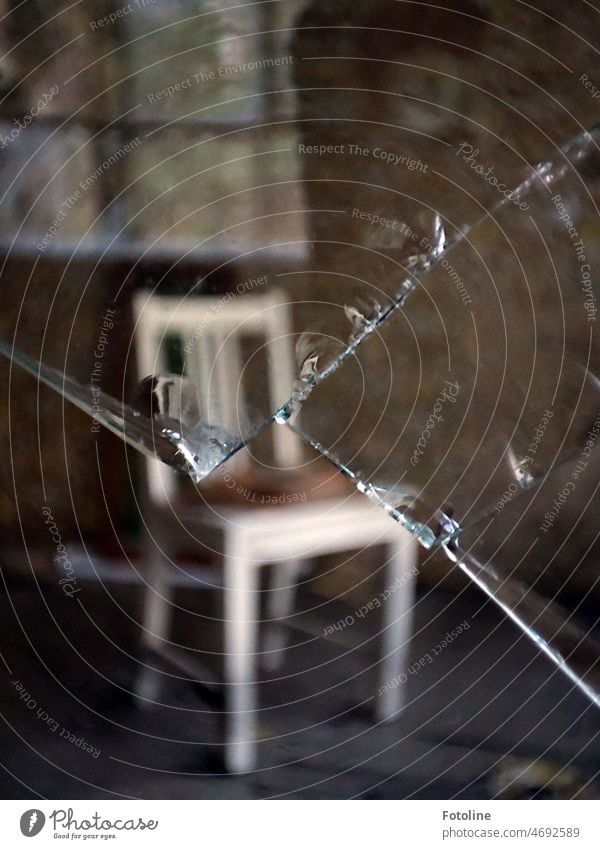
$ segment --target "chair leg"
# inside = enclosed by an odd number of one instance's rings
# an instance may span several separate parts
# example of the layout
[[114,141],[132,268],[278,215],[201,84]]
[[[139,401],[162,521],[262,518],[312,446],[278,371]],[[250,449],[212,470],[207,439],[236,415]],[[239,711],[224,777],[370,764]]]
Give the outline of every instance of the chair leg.
[[250,561],[247,557],[242,540],[232,533],[225,546],[225,584],[224,603],[225,621],[224,625],[225,639],[225,765],[228,773],[247,773],[255,769],[256,755],[256,741],[255,734],[257,701],[256,696],[257,645],[259,600],[259,564]]
[[406,669],[412,625],[417,576],[417,541],[406,531],[399,530],[399,539],[389,547],[389,558],[385,572],[385,587],[386,599],[383,604],[382,640],[381,645],[382,653],[379,669],[378,691],[375,701],[375,712],[377,721],[386,721],[396,718],[404,702],[405,690],[403,675]]
[[287,639],[287,629],[285,620],[293,613],[298,580],[306,565],[306,561],[296,559],[275,564],[272,571],[267,603],[267,617],[269,621],[265,628],[264,651],[262,659],[263,667],[269,671],[274,671],[279,668],[283,660]]
[[154,664],[169,633],[172,611],[171,599],[173,590],[168,580],[168,569],[163,556],[153,541],[148,540],[148,568],[144,590],[142,621],[142,645],[143,651],[142,666],[134,684],[134,694],[140,706],[149,707],[159,698],[162,674],[159,669],[145,663],[146,656],[150,664]]

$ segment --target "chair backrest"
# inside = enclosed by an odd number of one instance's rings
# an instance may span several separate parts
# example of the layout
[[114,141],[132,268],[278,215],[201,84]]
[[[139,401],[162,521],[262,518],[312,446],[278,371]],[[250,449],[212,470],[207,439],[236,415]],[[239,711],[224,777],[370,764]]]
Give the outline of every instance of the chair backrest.
[[[140,380],[152,375],[164,374],[174,370],[171,361],[174,347],[186,374],[197,386],[200,398],[210,397],[211,420],[235,432],[235,422],[227,418],[237,414],[244,399],[239,396],[243,363],[244,341],[260,339],[266,360],[263,397],[267,399],[270,411],[274,412],[291,394],[295,371],[289,306],[278,289],[265,294],[252,294],[213,296],[168,296],[141,291],[134,294],[135,344],[138,376]],[[273,461],[276,466],[296,465],[301,462],[302,444],[287,427],[278,425],[271,428]],[[147,458],[147,468],[149,495],[153,501],[164,502],[174,493],[177,479],[169,468],[155,459]],[[238,467],[251,461],[248,452],[242,449],[237,458]]]

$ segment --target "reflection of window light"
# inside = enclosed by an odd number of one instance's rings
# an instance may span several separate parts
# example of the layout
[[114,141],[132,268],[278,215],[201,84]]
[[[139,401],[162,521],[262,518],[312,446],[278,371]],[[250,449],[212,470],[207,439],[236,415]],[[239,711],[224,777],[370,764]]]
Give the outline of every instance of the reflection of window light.
[[[157,240],[151,249],[157,256],[191,250],[201,255],[237,253],[264,247],[275,253],[302,253],[306,229],[301,211],[305,204],[299,180],[295,135],[289,124],[277,125],[277,115],[293,113],[293,94],[284,104],[283,95],[257,96],[262,91],[289,88],[292,65],[270,66],[267,62],[289,54],[288,33],[267,32],[285,25],[280,7],[248,6],[232,10],[230,0],[171,0],[167,3],[156,1],[138,6],[115,22],[92,30],[92,45],[104,53],[107,39],[120,44],[118,59],[129,71],[111,100],[119,113],[133,106],[125,122],[114,121],[111,132],[97,132],[96,117],[74,110],[75,119],[57,131],[56,115],[49,109],[35,118],[4,151],[0,168],[7,185],[22,170],[0,208],[1,242],[14,252],[13,238],[21,254],[42,253],[42,257],[110,251],[112,258],[142,251]],[[138,137],[142,140],[133,152],[111,164],[110,156]],[[0,122],[0,133],[7,137],[13,128],[10,119]],[[88,94],[82,76],[76,99]],[[270,129],[248,130],[255,125],[270,125]],[[281,187],[260,189],[281,180]],[[46,75],[37,82],[43,92]],[[168,88],[179,86],[171,97]]]

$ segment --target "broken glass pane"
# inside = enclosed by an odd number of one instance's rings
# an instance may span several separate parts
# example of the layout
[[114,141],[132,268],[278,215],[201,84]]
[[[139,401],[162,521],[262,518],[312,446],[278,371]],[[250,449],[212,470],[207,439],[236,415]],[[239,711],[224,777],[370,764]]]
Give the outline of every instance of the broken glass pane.
[[[576,121],[565,121],[560,102],[577,102],[586,116],[596,107],[583,83],[541,99],[537,80],[551,77],[558,51],[548,32],[543,45],[528,41],[535,68],[522,68],[523,53],[499,39],[499,28],[478,15],[389,4],[337,4],[343,11],[297,2],[236,4],[179,1],[141,4],[112,19],[110,4],[100,4],[97,18],[53,2],[49,27],[39,33],[41,62],[33,67],[26,39],[2,69],[6,95],[18,88],[17,113],[30,119],[15,130],[11,100],[0,111],[4,306],[0,322],[0,352],[92,416],[88,434],[78,427],[79,467],[87,469],[102,426],[199,481],[275,421],[293,429],[346,472],[357,486],[432,547],[440,546],[533,635],[554,651],[569,614],[547,605],[550,584],[524,590],[523,576],[514,576],[506,546],[526,504],[543,497],[550,478],[581,467],[596,433],[599,390],[593,276],[597,257],[598,132],[574,136]],[[42,433],[57,427],[37,393],[34,399]],[[11,370],[10,404],[22,404],[23,376]],[[14,34],[26,35],[29,17],[15,9]],[[45,106],[32,122],[30,105],[45,97]],[[68,442],[71,422],[63,408],[62,437]],[[543,518],[555,530],[551,498]],[[585,663],[568,661],[582,682]],[[25,434],[12,433],[14,447]]]
[[600,638],[592,605],[593,569],[597,475],[592,455],[600,430],[600,386],[594,334],[597,308],[592,282],[598,249],[594,233],[599,184],[598,132],[583,133],[532,172],[516,195],[524,209],[503,201],[442,256],[412,290],[326,380],[319,383],[292,415],[291,425],[348,474],[358,487],[414,533],[427,548],[439,546],[535,640],[540,647],[596,701],[600,690]]
[[327,380],[319,383],[293,422],[293,427],[350,474],[362,489],[417,531],[426,545],[432,545],[491,511],[502,499],[534,486],[554,465],[577,457],[595,423],[600,402],[600,384],[594,370],[593,330],[597,308],[590,278],[599,250],[592,234],[598,185],[598,133],[582,134],[531,173],[514,197],[524,208],[504,200],[435,261],[426,273],[409,280],[410,295],[395,305],[352,352],[343,369],[334,369]]
[[597,578],[597,512],[599,461],[593,450],[600,428],[592,426],[582,443],[578,455],[547,471],[538,485],[524,493],[507,493],[490,514],[446,544],[447,554],[536,641],[542,650],[579,686],[596,702],[600,704],[600,632],[598,628],[595,589]]
[[[229,138],[167,128],[135,135],[116,149],[96,148],[86,177],[73,170],[68,148],[61,178],[67,206],[44,233],[32,230],[37,252],[74,265],[83,257],[94,260],[87,277],[75,284],[64,273],[54,289],[33,275],[19,280],[23,288],[5,325],[16,337],[5,339],[17,362],[38,361],[45,381],[56,386],[57,371],[68,376],[62,390],[97,419],[108,422],[129,440],[169,458],[173,444],[196,480],[254,436],[273,416],[284,420],[318,380],[328,375],[418,288],[418,281],[443,259],[497,201],[497,193],[466,169],[454,150],[433,141],[439,172],[414,157],[373,149],[387,166],[407,168],[402,192],[384,190],[363,193],[360,200],[371,212],[354,207],[308,208],[300,185],[333,149],[346,162],[364,156],[365,148],[349,145],[305,144],[291,131],[239,131]],[[150,377],[180,379],[168,385],[182,387],[183,373],[188,391],[197,394],[202,426],[188,418],[175,427],[164,405],[152,408],[154,425],[136,400]],[[126,182],[84,230],[79,205],[108,169],[127,163]],[[322,241],[322,249],[333,256],[342,245],[355,274],[312,267],[307,238],[316,223],[333,237]],[[258,403],[246,403],[251,389],[276,358],[280,370]],[[222,434],[214,463],[201,460],[204,429]],[[170,337],[178,338],[183,355],[178,372],[170,372],[164,350]],[[243,370],[235,348],[241,335],[256,337],[256,346]],[[362,239],[339,241],[336,220],[349,220],[362,230]],[[57,322],[71,330],[59,344],[46,342],[46,332]],[[105,351],[98,351],[98,340],[110,350],[111,385],[100,379]],[[446,184],[461,179],[465,188],[460,203],[451,203]],[[109,263],[139,257],[119,279]],[[207,273],[185,278],[184,265],[193,262],[205,264]],[[72,239],[70,210],[82,229],[79,239]],[[162,274],[144,275],[144,266],[162,264]],[[315,280],[326,282],[315,291]]]
[[[383,222],[392,242],[380,245],[368,231],[366,249],[375,273],[365,277],[312,269],[307,237],[316,219],[325,223],[354,214],[355,209],[307,208],[300,185],[300,146],[291,130],[258,134],[241,130],[234,139],[215,141],[199,132],[166,131],[134,136],[119,146],[90,148],[87,167],[75,171],[69,148],[61,149],[59,188],[66,200],[44,233],[35,222],[44,222],[44,210],[32,217],[30,241],[38,255],[65,266],[53,286],[33,267],[31,274],[11,278],[14,293],[4,318],[4,352],[55,387],[64,373],[61,391],[101,422],[166,460],[175,444],[178,458],[197,480],[254,436],[274,415],[284,418],[317,378],[325,375],[414,290],[416,280],[461,236],[455,225],[410,196],[401,198],[402,221],[419,222],[418,241],[399,219],[377,215],[376,228]],[[165,405],[153,407],[153,419],[148,418],[148,398],[140,407],[139,396],[150,379],[171,376],[171,394],[185,385],[196,396],[202,426],[188,417],[175,427]],[[123,168],[124,184],[100,210],[99,182],[111,168]],[[205,428],[222,436],[213,462],[207,462],[201,443]],[[172,339],[178,340],[182,355],[175,371],[171,370],[166,350]],[[247,403],[253,387],[270,372],[269,391]],[[363,246],[350,242],[344,246],[359,271]],[[254,339],[254,349],[245,352],[243,367],[239,347],[241,337]],[[315,293],[313,280],[324,278],[328,284]],[[433,196],[439,181],[425,174]],[[481,216],[480,202],[472,204],[471,217]],[[80,217],[87,201],[95,201],[86,217]],[[206,269],[190,276],[190,264]],[[85,276],[75,277],[85,260]]]

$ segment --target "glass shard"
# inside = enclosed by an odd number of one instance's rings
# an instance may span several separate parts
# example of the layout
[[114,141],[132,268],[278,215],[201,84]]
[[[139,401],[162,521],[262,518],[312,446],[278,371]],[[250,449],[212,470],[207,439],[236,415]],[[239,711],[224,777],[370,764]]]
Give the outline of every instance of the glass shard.
[[[19,423],[9,433],[10,452],[21,452],[13,476],[26,491],[31,478],[47,489],[25,435],[37,428],[39,460],[64,466],[86,496],[90,458],[100,457],[103,429],[198,482],[265,433],[301,437],[337,465],[363,493],[416,534],[425,547],[444,552],[507,611],[590,696],[599,693],[591,662],[597,649],[578,601],[595,584],[593,521],[600,400],[600,361],[595,333],[600,163],[598,130],[580,133],[596,113],[587,83],[557,58],[580,23],[565,6],[563,23],[545,16],[540,36],[530,21],[526,49],[501,40],[492,10],[397,4],[266,2],[233,5],[173,0],[94,20],[80,6],[52,4],[52,15],[33,33],[23,3],[9,13],[0,110],[3,311],[0,317],[0,352],[11,364],[7,407]],[[88,415],[89,422],[49,402],[39,384],[50,387]],[[283,470],[297,461],[283,450],[274,466]],[[581,38],[571,52],[574,64],[583,55]],[[563,103],[578,104],[577,118]]]
[[349,347],[337,361],[349,360],[343,369],[332,368],[305,405],[292,427],[353,475],[375,499],[423,529],[422,538],[433,544],[486,515],[505,497],[533,487],[556,465],[578,456],[600,409],[600,384],[594,370],[593,328],[597,310],[589,272],[597,260],[597,246],[586,229],[594,214],[595,200],[589,174],[596,174],[598,134],[586,132],[565,146],[553,160],[538,166],[514,194],[528,210],[516,209],[511,201],[502,201],[452,245],[432,260],[426,274],[417,275],[408,297],[399,296],[391,308],[358,337],[363,344]]

